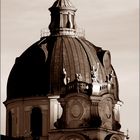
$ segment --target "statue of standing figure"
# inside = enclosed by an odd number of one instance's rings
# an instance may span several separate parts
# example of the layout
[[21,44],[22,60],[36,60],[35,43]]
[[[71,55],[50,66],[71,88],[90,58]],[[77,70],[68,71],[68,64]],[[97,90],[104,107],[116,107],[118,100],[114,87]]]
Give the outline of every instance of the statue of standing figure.
[[82,81],[82,75],[81,74],[77,74],[76,72],[75,77],[77,81]]
[[66,85],[70,82],[70,78],[68,76],[67,78],[67,73],[65,68],[63,68],[63,76],[64,74],[63,81],[64,85]]
[[115,75],[113,69],[109,75],[108,73],[107,80],[108,82],[112,84],[113,82],[114,77],[115,79]]
[[99,63],[97,63],[97,68],[94,66],[92,66],[91,76],[92,78],[92,82],[99,82],[98,77],[99,67]]
[[96,67],[94,66],[92,66],[91,76],[92,84],[92,95],[96,95],[99,94],[100,90],[99,77],[98,78],[99,74],[99,64],[98,62]]
[[110,74],[107,75],[108,89],[110,93],[114,87],[114,78],[116,77],[113,70],[112,70]]

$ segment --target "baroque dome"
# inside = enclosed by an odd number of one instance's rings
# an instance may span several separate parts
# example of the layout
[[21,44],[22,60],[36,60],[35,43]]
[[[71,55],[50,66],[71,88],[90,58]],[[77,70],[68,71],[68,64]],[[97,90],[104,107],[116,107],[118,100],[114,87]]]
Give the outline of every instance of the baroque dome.
[[99,88],[107,87],[107,83],[109,82],[111,73],[115,78],[113,80],[113,88],[110,90],[114,90],[113,93],[116,100],[119,100],[118,93],[118,84],[116,75],[114,70],[111,64],[111,59],[110,52],[94,45],[83,37],[79,37],[76,33],[76,28],[74,16],[76,11],[74,7],[69,3],[64,0],[57,0],[54,4],[49,10],[51,11],[51,22],[49,26],[50,31],[50,35],[48,36],[41,37],[40,40],[35,43],[31,46],[17,58],[8,78],[7,89],[7,99],[23,98],[37,96],[45,96],[49,94],[58,95],[62,94],[64,88],[67,84],[71,83],[76,80],[77,80],[87,84],[89,89],[91,88],[94,80],[103,86]]

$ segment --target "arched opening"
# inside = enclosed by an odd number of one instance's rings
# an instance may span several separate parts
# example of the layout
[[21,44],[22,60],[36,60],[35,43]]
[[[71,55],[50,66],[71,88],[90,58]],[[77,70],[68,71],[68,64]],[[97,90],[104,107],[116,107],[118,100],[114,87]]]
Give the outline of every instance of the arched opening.
[[8,113],[8,136],[10,136],[11,138],[12,134],[12,114],[10,110]]
[[36,107],[32,109],[31,118],[31,128],[32,136],[35,140],[39,139],[40,136],[42,136],[42,116],[41,109],[37,107]]

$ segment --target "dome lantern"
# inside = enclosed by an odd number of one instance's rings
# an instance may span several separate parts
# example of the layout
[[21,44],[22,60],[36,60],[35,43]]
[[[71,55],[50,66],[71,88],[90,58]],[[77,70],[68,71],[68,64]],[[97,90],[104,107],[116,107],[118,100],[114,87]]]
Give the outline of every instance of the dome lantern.
[[51,13],[51,22],[49,26],[50,31],[51,35],[56,36],[63,35],[67,35],[74,36],[76,32],[75,15],[76,9],[69,0],[57,0],[53,5],[53,6],[49,8],[49,9]]

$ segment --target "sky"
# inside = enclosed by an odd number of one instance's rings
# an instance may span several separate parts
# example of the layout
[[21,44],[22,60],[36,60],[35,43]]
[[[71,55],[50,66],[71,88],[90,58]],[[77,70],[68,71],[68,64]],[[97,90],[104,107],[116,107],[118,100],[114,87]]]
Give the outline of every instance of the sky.
[[[121,107],[121,122],[122,126],[121,130],[126,133],[126,130],[129,129],[130,140],[139,140],[139,0],[71,0],[71,1],[77,9],[76,18],[77,26],[85,29],[86,39],[93,43],[93,44],[111,52],[112,64],[117,74],[119,82],[119,90],[120,98],[124,103]],[[40,39],[40,32],[42,28],[47,28],[50,22],[50,13],[47,9],[53,4],[54,0],[1,0],[1,124],[1,134],[5,134],[5,108],[2,102],[6,100],[6,89],[7,79],[9,75],[11,69],[15,62],[15,58],[19,56],[30,46],[35,42]]]

